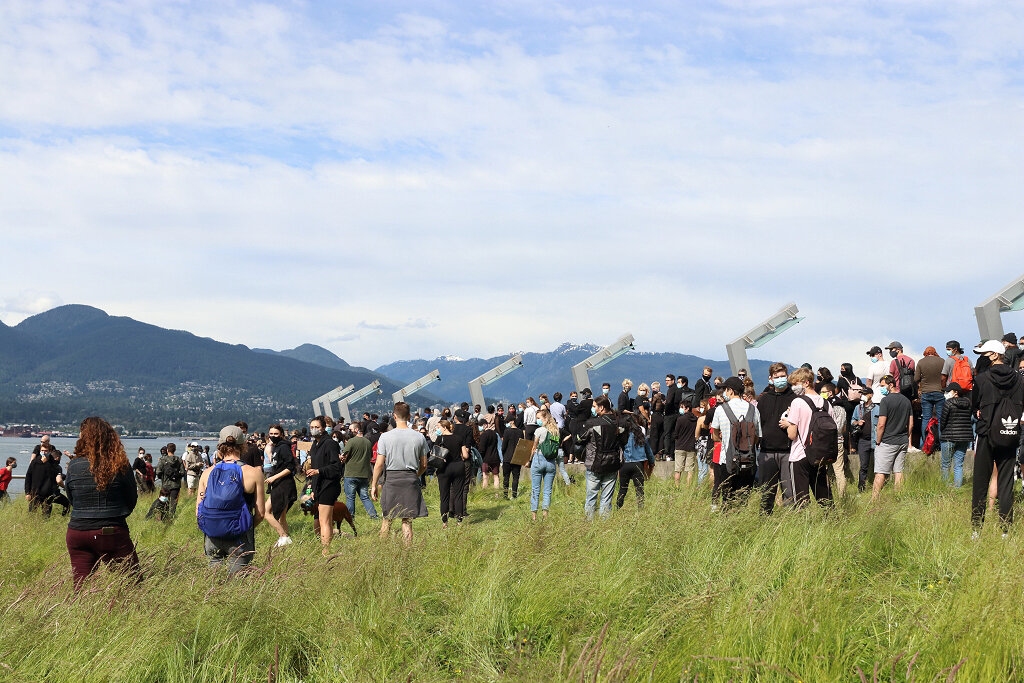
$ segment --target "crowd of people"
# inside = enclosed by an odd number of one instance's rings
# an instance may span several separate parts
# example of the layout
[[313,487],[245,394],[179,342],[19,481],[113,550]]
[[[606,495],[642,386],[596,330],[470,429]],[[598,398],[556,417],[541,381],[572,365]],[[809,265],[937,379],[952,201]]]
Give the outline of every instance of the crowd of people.
[[[639,508],[643,506],[645,483],[659,459],[673,462],[675,487],[710,485],[713,511],[741,505],[756,493],[762,513],[771,515],[777,503],[798,508],[813,500],[826,507],[847,493],[848,480],[877,500],[890,480],[895,488],[903,486],[907,452],[939,453],[942,476],[954,487],[962,486],[965,453],[975,451],[971,517],[977,535],[990,502],[996,504],[1004,534],[1013,517],[1013,488],[1024,453],[1024,351],[1013,334],[975,346],[975,364],[955,339],[945,344],[945,359],[931,346],[917,360],[907,355],[899,341],[867,350],[869,372],[858,378],[851,363],[842,363],[837,377],[826,367],[771,365],[760,392],[745,368],[728,378],[716,377],[708,366],[691,388],[688,377],[666,374],[665,384],[624,381],[614,404],[609,383],[595,397],[590,390],[526,398],[522,403],[431,408],[415,413],[402,401],[386,416],[366,414],[348,424],[316,415],[304,429],[287,432],[279,423],[252,435],[244,421],[223,428],[214,453],[192,442],[180,458],[173,442],[162,448],[156,467],[142,448],[130,465],[115,431],[102,418],[86,418],[65,474],[60,467],[61,455],[45,437],[34,452],[25,481],[29,506],[47,516],[56,503],[70,516],[67,543],[77,587],[100,561],[139,565],[126,523],[140,496],[161,485],[147,517],[173,522],[183,481],[186,497],[196,497],[196,518],[211,565],[225,564],[231,574],[245,568],[255,553],[255,528],[263,519],[278,533],[277,548],[291,544],[287,515],[296,502],[313,517],[324,555],[328,555],[340,515],[352,520],[357,496],[368,517],[379,521],[382,537],[400,520],[403,541],[413,540],[413,520],[428,515],[422,492],[432,478],[438,487],[441,526],[469,517],[469,490],[474,485],[516,500],[523,467],[530,473],[530,515],[547,517],[556,476],[568,487],[577,483],[566,465],[582,463],[585,479],[584,514],[606,516],[624,505],[631,485]],[[10,458],[0,476],[4,489],[16,462]]]

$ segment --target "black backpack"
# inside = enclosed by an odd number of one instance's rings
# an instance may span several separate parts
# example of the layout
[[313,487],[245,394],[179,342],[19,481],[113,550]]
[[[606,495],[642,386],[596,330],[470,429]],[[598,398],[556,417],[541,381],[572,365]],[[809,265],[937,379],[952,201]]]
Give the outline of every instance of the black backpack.
[[[590,468],[594,474],[605,474],[618,471],[621,467],[621,451],[623,445],[621,435],[624,431],[613,417],[605,416],[599,417],[600,424],[591,426],[592,437],[595,441],[595,453],[593,462]],[[628,440],[628,433],[625,438]]]
[[727,402],[720,404],[731,426],[730,433],[730,443],[722,445],[725,449],[727,470],[732,474],[746,474],[753,473],[756,468],[756,457],[755,442],[757,430],[754,420],[754,407],[750,404],[742,420],[738,419]]
[[897,364],[899,369],[900,393],[912,400],[917,399],[917,388],[914,376],[914,370],[910,368],[909,364],[905,364],[897,360]]
[[988,432],[989,441],[994,448],[1017,448],[1021,442],[1021,424],[1022,412],[1020,404],[1010,396],[1004,396],[997,405]]
[[823,401],[822,407],[818,408],[810,397],[800,396],[808,405],[812,412],[807,437],[804,442],[804,449],[809,464],[813,467],[834,464],[838,458],[838,428],[833,418],[827,401]]

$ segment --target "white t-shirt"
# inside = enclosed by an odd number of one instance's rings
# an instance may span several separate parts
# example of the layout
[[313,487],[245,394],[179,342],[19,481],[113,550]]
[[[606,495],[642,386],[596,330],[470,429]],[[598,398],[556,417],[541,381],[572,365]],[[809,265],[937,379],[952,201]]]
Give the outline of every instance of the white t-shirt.
[[879,390],[881,383],[881,379],[888,373],[886,365],[883,361],[870,363],[866,377],[867,381],[873,392],[873,403],[877,404],[881,402],[882,396]]

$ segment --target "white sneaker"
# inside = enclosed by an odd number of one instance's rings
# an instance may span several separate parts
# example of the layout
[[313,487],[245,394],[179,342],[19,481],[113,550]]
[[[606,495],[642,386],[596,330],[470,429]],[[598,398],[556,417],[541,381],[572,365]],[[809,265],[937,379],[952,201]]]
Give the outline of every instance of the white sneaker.
[[975,530],[975,531],[972,532],[971,537],[972,540],[977,540],[979,537],[979,532]]
[[280,537],[276,543],[274,547],[281,547],[286,546],[292,544],[291,538],[287,536],[283,537]]

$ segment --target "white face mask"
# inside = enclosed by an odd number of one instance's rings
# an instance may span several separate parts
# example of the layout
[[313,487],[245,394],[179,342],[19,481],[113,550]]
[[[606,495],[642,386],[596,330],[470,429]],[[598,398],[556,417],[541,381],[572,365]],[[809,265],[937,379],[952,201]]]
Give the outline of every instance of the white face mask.
[[793,392],[798,396],[805,393],[805,387],[802,385],[793,385],[792,388]]
[[946,392],[944,397],[948,400],[953,398],[956,396],[955,392]]

